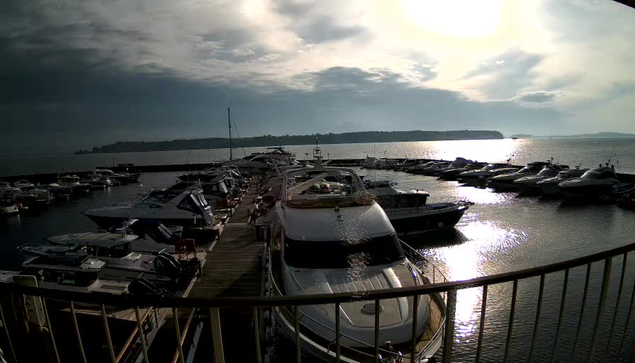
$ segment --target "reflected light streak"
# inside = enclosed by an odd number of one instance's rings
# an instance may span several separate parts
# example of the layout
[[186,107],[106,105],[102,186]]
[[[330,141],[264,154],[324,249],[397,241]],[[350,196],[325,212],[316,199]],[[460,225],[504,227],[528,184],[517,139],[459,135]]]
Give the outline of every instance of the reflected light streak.
[[[447,276],[452,281],[457,281],[471,279],[485,274],[485,270],[483,254],[484,251],[494,251],[508,248],[519,241],[519,235],[515,232],[506,230],[491,222],[481,222],[475,221],[460,228],[461,232],[466,235],[470,242],[448,249],[439,250],[439,258],[443,260],[447,269]],[[458,292],[455,318],[456,328],[456,336],[463,341],[474,334],[478,328],[482,292],[481,288],[464,289]]]

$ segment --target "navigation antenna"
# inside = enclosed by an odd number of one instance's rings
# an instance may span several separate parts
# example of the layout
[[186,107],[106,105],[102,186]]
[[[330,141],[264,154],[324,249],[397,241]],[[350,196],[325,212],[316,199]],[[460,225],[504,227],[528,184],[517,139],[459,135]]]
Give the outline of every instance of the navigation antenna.
[[321,150],[318,144],[318,138],[316,135],[315,140],[316,145],[313,150],[314,166],[317,170],[318,169],[322,168],[322,157]]
[[228,120],[229,138],[229,155],[230,153],[229,159],[230,161],[233,160],[232,147],[232,136],[231,127],[232,129],[231,122],[231,112],[229,106],[228,109]]

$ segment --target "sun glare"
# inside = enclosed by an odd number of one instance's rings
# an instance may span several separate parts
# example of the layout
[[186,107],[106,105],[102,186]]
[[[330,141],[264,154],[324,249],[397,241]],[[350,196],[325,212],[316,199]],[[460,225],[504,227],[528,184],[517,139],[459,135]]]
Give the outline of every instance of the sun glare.
[[484,37],[496,31],[500,21],[503,5],[501,0],[483,0],[479,1],[469,0],[445,0],[441,1],[429,0],[403,0],[404,10],[412,22],[421,27],[440,34],[460,38],[479,38]]

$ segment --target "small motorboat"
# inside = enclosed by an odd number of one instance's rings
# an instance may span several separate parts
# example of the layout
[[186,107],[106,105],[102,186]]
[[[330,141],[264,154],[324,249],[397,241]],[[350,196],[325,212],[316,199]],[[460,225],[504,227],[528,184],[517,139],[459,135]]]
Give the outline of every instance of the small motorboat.
[[76,175],[65,175],[58,177],[57,185],[71,188],[72,193],[76,195],[89,194],[92,188],[89,183],[80,182],[80,177]]
[[521,193],[529,194],[534,193],[538,193],[542,190],[538,183],[543,180],[555,177],[561,172],[569,169],[568,165],[552,164],[548,164],[537,174],[533,176],[522,177],[514,181],[514,185],[519,189]]
[[538,174],[546,165],[550,165],[552,163],[549,161],[547,162],[533,162],[528,164],[523,168],[515,172],[493,176],[488,182],[488,186],[495,189],[516,189],[514,182],[519,179],[524,177],[531,176]]
[[562,182],[557,186],[562,194],[568,199],[594,199],[612,196],[616,192],[622,184],[618,179],[613,166],[609,167],[608,162],[605,166],[601,166],[597,168],[586,171],[581,177],[568,180]]
[[121,224],[125,221],[130,219],[151,220],[157,221],[167,225],[174,225],[188,227],[201,227],[213,224],[214,210],[210,207],[199,188],[180,192],[165,190],[155,191],[138,203],[91,209],[82,213],[101,227],[106,228]]
[[0,206],[0,218],[4,218],[14,216],[19,214],[20,210],[17,205],[13,204],[9,205],[3,206]]
[[450,168],[440,173],[439,178],[443,180],[457,180],[461,174],[471,171],[476,170],[480,170],[484,167],[484,163],[475,162],[471,162],[464,166],[460,167]]
[[561,182],[572,179],[581,177],[588,169],[584,169],[576,168],[574,169],[569,169],[560,171],[555,177],[546,178],[537,182],[537,185],[540,189],[541,194],[545,197],[555,197],[561,195],[560,190],[558,186]]

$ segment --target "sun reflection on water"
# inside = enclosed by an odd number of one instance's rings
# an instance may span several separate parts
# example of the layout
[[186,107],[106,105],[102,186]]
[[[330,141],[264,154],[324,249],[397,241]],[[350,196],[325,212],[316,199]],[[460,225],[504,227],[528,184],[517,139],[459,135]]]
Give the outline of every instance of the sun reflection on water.
[[[443,261],[448,279],[455,281],[467,280],[487,274],[488,267],[485,262],[493,260],[491,254],[495,254],[508,249],[522,240],[523,236],[514,230],[509,230],[494,222],[481,222],[474,220],[460,227],[460,232],[471,242],[437,250],[437,258]],[[472,288],[458,291],[455,320],[456,326],[456,338],[468,343],[469,338],[473,336],[478,328],[482,295],[482,288]]]
[[430,143],[435,158],[440,159],[451,160],[461,156],[475,161],[492,162],[502,162],[513,157],[516,150],[524,140],[501,139],[503,140],[463,140],[449,141],[441,143]]

